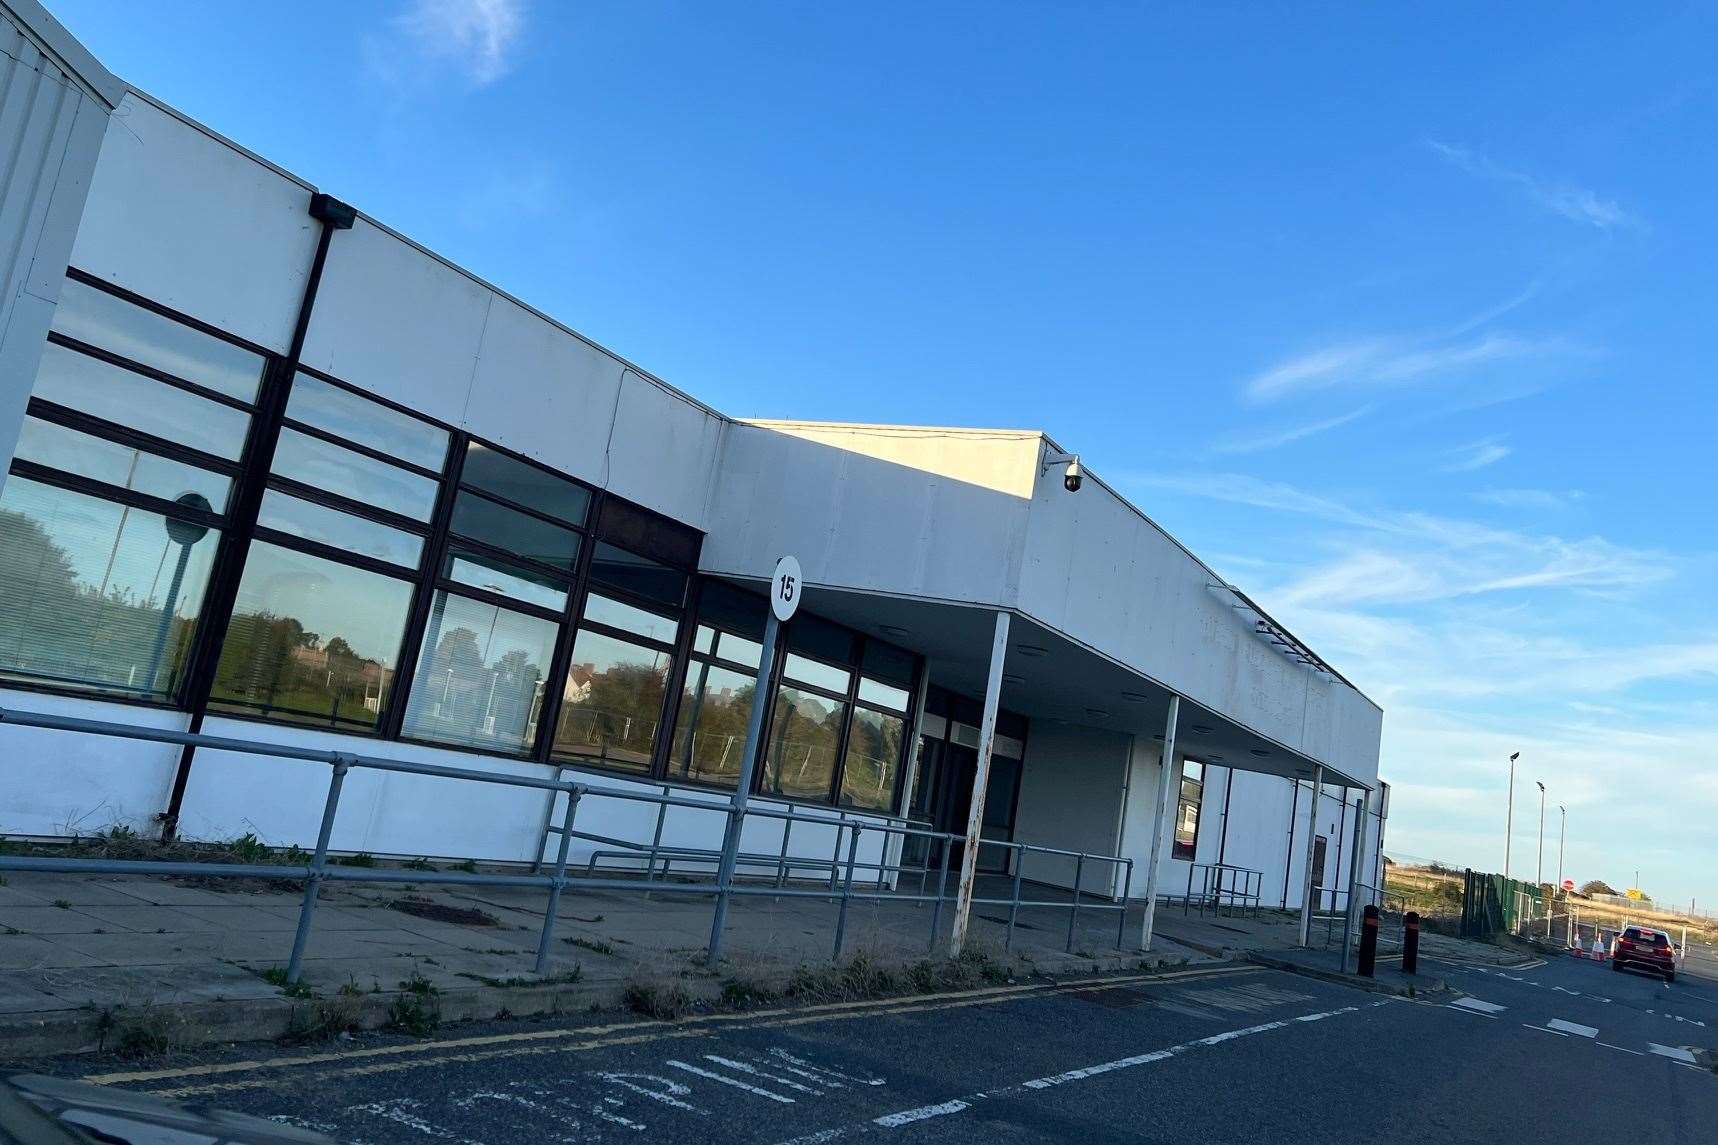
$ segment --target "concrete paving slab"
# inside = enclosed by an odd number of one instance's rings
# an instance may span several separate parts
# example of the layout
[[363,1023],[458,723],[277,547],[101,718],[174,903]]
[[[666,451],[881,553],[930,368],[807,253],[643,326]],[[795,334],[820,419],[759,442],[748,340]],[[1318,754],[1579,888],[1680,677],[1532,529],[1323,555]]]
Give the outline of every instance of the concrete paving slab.
[[103,965],[105,961],[59,943],[31,935],[0,935],[0,970],[23,970],[43,968],[78,967],[91,967]]
[[51,905],[51,899],[23,889],[13,884],[13,880],[25,877],[21,875],[10,875],[6,885],[0,885],[0,907],[23,906],[40,906]]
[[[198,920],[176,908],[140,904],[135,906],[93,905],[75,908],[77,912],[96,920],[97,927],[111,933],[117,932],[154,933],[160,931],[185,932],[217,929],[209,925],[199,925]],[[0,909],[0,919],[4,918],[6,912]],[[37,933],[57,933],[49,930],[42,930]]]
[[182,883],[168,878],[115,877],[117,878],[91,880],[93,885],[124,893],[133,901],[156,905],[219,904],[230,901],[236,896]]
[[25,934],[47,935],[52,934],[87,933],[107,929],[126,929],[79,909],[50,906],[0,907],[0,930],[13,929]]
[[57,901],[66,901],[74,906],[89,905],[138,905],[141,900],[118,887],[90,879],[67,875],[31,874],[26,882],[23,875],[9,876],[9,880],[50,905]]
[[25,972],[0,972],[0,1015],[40,1013],[66,1008],[64,1000],[34,987],[28,980]]
[[172,908],[153,907],[143,909],[158,914],[171,914],[176,921],[162,924],[170,931],[190,932],[211,930],[226,933],[271,934],[296,931],[297,913],[285,914],[243,905],[216,905],[188,904]]

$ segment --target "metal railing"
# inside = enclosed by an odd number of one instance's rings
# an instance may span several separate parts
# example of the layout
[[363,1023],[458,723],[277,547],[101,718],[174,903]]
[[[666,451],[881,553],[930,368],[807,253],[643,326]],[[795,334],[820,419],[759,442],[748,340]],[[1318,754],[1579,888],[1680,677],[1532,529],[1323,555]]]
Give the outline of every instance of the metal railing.
[[[315,846],[307,863],[278,865],[0,855],[0,871],[305,880],[286,977],[289,984],[299,982],[322,884],[327,881],[543,888],[548,894],[533,970],[547,973],[561,895],[567,890],[654,894],[835,898],[839,902],[832,955],[840,957],[852,902],[931,903],[929,947],[935,948],[944,907],[949,901],[950,856],[966,837],[915,826],[896,820],[876,821],[752,805],[739,812],[732,805],[653,791],[634,791],[554,778],[509,774],[340,751],[0,708],[0,727],[8,725],[183,746],[328,765],[331,771]],[[357,768],[541,790],[566,799],[560,822],[544,833],[559,835],[551,872],[542,870],[542,845],[530,872],[375,869],[329,863],[330,843],[347,774]],[[970,905],[1008,907],[1005,944],[1010,949],[1022,907],[1069,910],[1066,950],[1073,950],[1081,910],[1117,913],[1116,948],[1126,948],[1126,914],[1132,886],[1133,859],[1008,841],[981,840],[979,846],[1012,850],[1011,894],[1007,897],[972,897]],[[670,880],[663,851],[679,849],[684,860],[694,848],[662,848],[663,822],[670,806],[744,821],[753,818],[786,820],[781,854],[763,857],[776,866],[778,875],[769,885]],[[651,847],[578,830],[575,825],[581,803],[592,798],[656,805],[659,811]],[[829,883],[816,889],[787,886],[786,867],[803,861],[785,854],[792,823],[834,827],[836,840],[832,860],[816,859],[819,871],[829,864]],[[644,878],[598,877],[592,863],[584,876],[568,875],[569,851],[576,837],[648,851]],[[1070,899],[1026,899],[1021,895],[1027,855],[1054,856],[1074,861],[1074,880]],[[941,841],[935,894],[927,893],[928,866],[909,868],[887,858],[893,837]],[[1105,865],[1120,876],[1121,894],[1101,897],[1082,888],[1087,864]],[[883,889],[888,874],[920,873],[920,890],[915,895]],[[859,847],[867,831],[883,836],[881,861],[860,861]],[[876,870],[876,889],[855,888],[855,874]]]
[[1186,891],[1182,901],[1184,916],[1196,906],[1201,917],[1209,910],[1220,915],[1257,917],[1261,904],[1263,871],[1220,863],[1195,863],[1189,865]]

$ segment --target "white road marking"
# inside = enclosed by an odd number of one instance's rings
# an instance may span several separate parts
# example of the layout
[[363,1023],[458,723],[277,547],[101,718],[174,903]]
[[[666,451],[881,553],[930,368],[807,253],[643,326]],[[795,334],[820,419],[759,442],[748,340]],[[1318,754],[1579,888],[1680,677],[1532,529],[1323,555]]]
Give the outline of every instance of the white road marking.
[[423,1102],[408,1098],[397,1098],[384,1101],[366,1103],[347,1107],[347,1112],[369,1114],[405,1127],[432,1138],[459,1142],[463,1145],[482,1145],[467,1138],[463,1138],[434,1125],[412,1111],[423,1107]]
[[[1042,1090],[1174,1057],[1198,1048],[1215,1046],[1240,1038],[1288,1027],[1296,1023],[1317,1021],[1359,1011],[1359,1006],[1347,1006],[1336,1009],[1224,1032],[1151,1052],[1107,1061],[974,1094],[941,1103],[888,1114],[872,1119],[871,1125],[891,1129],[935,1117],[958,1113],[969,1108],[976,1102],[1030,1090]],[[792,1145],[811,1145],[806,1138],[793,1138]],[[834,1139],[825,1135],[817,1140],[824,1141]]]
[[[680,1098],[691,1095],[690,1087],[668,1078],[656,1075],[628,1072],[601,1071],[594,1074],[598,1078],[679,1110],[696,1113],[705,1112]],[[661,1088],[652,1088],[641,1082],[655,1083]]]
[[1610,1043],[1596,1042],[1595,1044],[1637,1056],[1646,1056],[1645,1052],[1611,1044]]
[[682,1061],[671,1059],[664,1063],[673,1068],[728,1085],[767,1099],[786,1104],[793,1104],[795,1099],[714,1071],[706,1070]]
[[751,1065],[733,1058],[712,1054],[705,1054],[704,1060],[735,1070],[770,1081],[799,1092],[821,1096],[822,1091],[788,1078],[762,1071]]
[[1547,1024],[1548,1028],[1569,1034],[1587,1038],[1595,1038],[1598,1032],[1597,1028],[1571,1022],[1561,1019],[1551,1019]]
[[817,1064],[798,1057],[779,1047],[769,1050],[771,1056],[786,1064],[780,1067],[802,1076],[812,1077],[831,1088],[840,1088],[840,1084],[820,1080],[823,1075],[842,1082],[870,1086],[880,1086],[886,1084],[886,1079],[879,1077],[862,1077]]
[[1489,1016],[1504,1011],[1508,1007],[1471,997],[1464,997],[1448,1004],[1453,1008],[1460,1008]]
[[884,1128],[895,1128],[936,1117],[960,1112],[971,1107],[967,1101],[955,1099],[946,1102],[898,1112],[874,1118],[872,1123]]
[[1029,1089],[1043,1089],[1117,1070],[1164,1059],[1173,1056],[1167,1049],[1069,1071],[1060,1074],[1028,1080],[1022,1084]]
[[1689,1050],[1676,1047],[1670,1047],[1648,1042],[1648,1050],[1652,1053],[1684,1064],[1695,1065],[1695,1060],[1694,1056]]

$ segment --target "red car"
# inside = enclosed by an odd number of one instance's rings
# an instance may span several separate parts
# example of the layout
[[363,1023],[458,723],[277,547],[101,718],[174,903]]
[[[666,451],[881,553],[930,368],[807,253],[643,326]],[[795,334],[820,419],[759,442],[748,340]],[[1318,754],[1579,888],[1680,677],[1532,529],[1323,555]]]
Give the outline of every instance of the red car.
[[1627,964],[1663,975],[1666,982],[1674,982],[1676,974],[1676,949],[1667,932],[1639,926],[1628,926],[1613,939],[1610,948],[1611,969],[1621,972]]

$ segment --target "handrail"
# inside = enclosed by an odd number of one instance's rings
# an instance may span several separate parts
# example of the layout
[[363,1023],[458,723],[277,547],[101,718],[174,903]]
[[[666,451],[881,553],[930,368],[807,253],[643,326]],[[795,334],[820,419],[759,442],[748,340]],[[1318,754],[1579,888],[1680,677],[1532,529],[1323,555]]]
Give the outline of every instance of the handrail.
[[[542,887],[548,894],[534,972],[546,973],[561,894],[567,889],[683,894],[840,898],[833,953],[841,955],[849,906],[854,900],[933,904],[929,941],[934,949],[947,893],[951,852],[966,836],[922,826],[908,816],[837,809],[835,816],[753,802],[738,815],[785,822],[779,855],[748,857],[747,866],[778,865],[774,886],[668,881],[666,858],[659,879],[656,866],[665,851],[684,860],[697,850],[662,846],[664,819],[670,806],[727,816],[734,814],[732,803],[673,795],[667,784],[659,791],[635,791],[564,779],[565,766],[556,763],[553,778],[426,763],[356,752],[149,727],[0,707],[0,727],[7,725],[195,747],[329,765],[331,773],[317,839],[308,863],[281,865],[0,855],[0,869],[67,873],[303,879],[305,883],[286,981],[299,982],[322,881],[363,883],[412,882],[432,885]],[[530,873],[370,869],[330,864],[330,842],[346,774],[356,768],[543,790],[549,796],[539,848]],[[1117,911],[1117,948],[1126,948],[1126,918],[1135,862],[1129,858],[1006,840],[980,839],[977,844],[1012,851],[1012,891],[1008,898],[972,897],[972,904],[1009,907],[1005,945],[1011,946],[1021,907],[1069,909],[1066,949],[1072,952],[1081,909]],[[575,829],[580,802],[591,797],[657,805],[656,833],[649,847]],[[649,854],[644,879],[599,878],[568,874],[569,850],[574,837],[633,846]],[[866,831],[889,837],[932,839],[941,843],[936,892],[926,893],[931,864],[908,868],[901,860],[876,862],[858,859],[859,842]],[[1022,895],[1023,868],[1031,853],[1076,860],[1071,900],[1026,899]],[[788,856],[788,838],[795,824],[835,828],[835,848],[829,859]],[[1086,863],[1104,864],[1121,876],[1122,892],[1103,901],[1082,900]],[[785,887],[786,871],[798,865],[830,869],[827,889]],[[888,875],[921,874],[919,894],[883,889]],[[854,889],[855,872],[876,870],[876,890]],[[558,836],[552,874],[541,871],[549,835]],[[567,798],[558,824],[554,814],[561,795]]]

